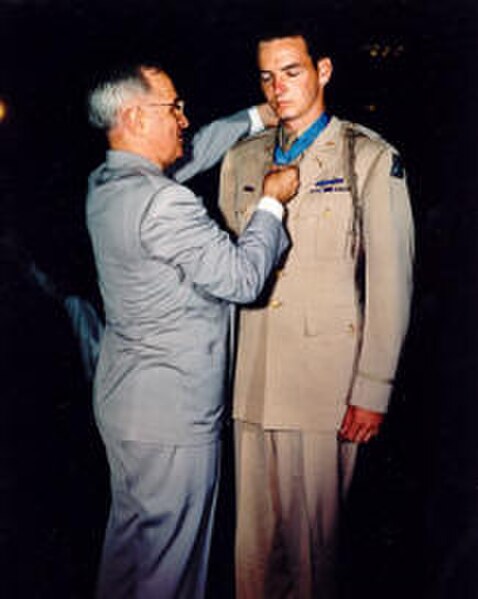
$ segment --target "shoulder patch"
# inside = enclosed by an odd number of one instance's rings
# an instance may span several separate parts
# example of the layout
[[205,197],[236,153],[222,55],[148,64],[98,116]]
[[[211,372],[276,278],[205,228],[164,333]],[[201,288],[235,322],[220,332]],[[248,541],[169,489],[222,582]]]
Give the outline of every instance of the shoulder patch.
[[401,158],[398,153],[393,153],[392,156],[392,163],[391,168],[390,175],[396,178],[402,179],[404,176],[404,167]]

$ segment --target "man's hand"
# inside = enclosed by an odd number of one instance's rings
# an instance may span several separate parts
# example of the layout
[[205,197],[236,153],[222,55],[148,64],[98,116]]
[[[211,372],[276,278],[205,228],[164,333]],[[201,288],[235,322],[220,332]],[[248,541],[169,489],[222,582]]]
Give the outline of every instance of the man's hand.
[[265,128],[277,126],[279,122],[279,118],[267,102],[256,106],[263,124]]
[[384,414],[364,409],[357,406],[348,406],[346,413],[339,431],[339,436],[342,440],[360,443],[365,443],[378,434],[384,418]]
[[286,204],[297,192],[300,183],[299,176],[299,170],[297,166],[291,166],[279,167],[275,166],[264,176],[263,187],[263,195],[273,197],[283,204]]

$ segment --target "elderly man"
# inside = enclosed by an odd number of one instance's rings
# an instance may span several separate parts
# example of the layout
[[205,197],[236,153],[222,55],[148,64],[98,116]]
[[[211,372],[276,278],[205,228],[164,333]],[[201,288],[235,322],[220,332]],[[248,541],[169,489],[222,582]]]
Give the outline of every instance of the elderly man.
[[216,499],[220,456],[219,436],[223,412],[223,393],[226,376],[226,340],[228,333],[229,303],[254,301],[287,244],[281,221],[284,203],[296,193],[298,173],[291,168],[265,176],[263,198],[247,229],[235,244],[208,216],[200,199],[163,173],[183,155],[183,131],[189,124],[171,78],[161,68],[140,65],[112,72],[96,85],[89,98],[91,121],[105,128],[110,148],[105,163],[90,175],[87,203],[87,217],[105,310],[106,324],[95,381],[94,396],[95,415],[106,448],[111,474],[112,501],[99,575],[98,596],[105,599],[195,598],[204,596],[213,515]]
[[260,303],[241,310],[234,398],[238,521],[236,543],[236,581],[238,598],[254,599],[284,597],[329,599],[335,595],[334,565],[341,499],[346,495],[354,468],[357,446],[377,436],[386,410],[408,321],[412,284],[413,226],[405,175],[398,153],[375,133],[327,114],[325,104],[325,88],[332,74],[332,63],[325,53],[316,52],[316,37],[307,36],[306,30],[287,26],[262,37],[257,48],[262,92],[281,120],[279,127],[239,143],[227,156],[222,169],[221,202],[228,225],[238,233],[246,226],[259,198],[260,180],[271,164],[299,164],[301,184],[298,193],[287,209],[292,248]]

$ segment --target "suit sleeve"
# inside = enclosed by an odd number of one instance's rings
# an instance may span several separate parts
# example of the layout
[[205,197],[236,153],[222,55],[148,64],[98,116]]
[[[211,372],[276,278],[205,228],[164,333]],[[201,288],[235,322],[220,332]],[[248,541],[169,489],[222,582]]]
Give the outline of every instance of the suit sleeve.
[[190,148],[185,157],[169,173],[175,180],[182,183],[190,179],[196,175],[213,167],[238,140],[249,132],[251,123],[247,109],[233,115],[214,121],[200,129],[193,137]]
[[282,224],[274,215],[262,210],[256,212],[249,225],[235,243],[207,214],[201,200],[186,188],[178,185],[172,185],[156,194],[144,216],[141,228],[141,238],[143,247],[150,256],[167,263],[178,271],[178,277],[186,279],[198,290],[217,298],[239,303],[252,302],[257,298],[270,272],[288,244]]
[[408,325],[412,292],[412,278],[414,247],[414,227],[405,175],[401,166],[395,167],[400,158],[390,149],[386,149],[378,156],[370,170],[363,188],[365,263],[365,301],[363,334],[357,372],[349,403],[370,410],[384,413],[387,409],[400,353]]

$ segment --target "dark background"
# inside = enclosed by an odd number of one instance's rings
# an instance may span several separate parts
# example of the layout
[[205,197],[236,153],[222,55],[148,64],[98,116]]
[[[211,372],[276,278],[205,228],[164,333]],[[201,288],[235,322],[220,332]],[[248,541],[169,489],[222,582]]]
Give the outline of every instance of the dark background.
[[[335,73],[328,93],[330,111],[378,130],[400,150],[407,168],[417,229],[416,289],[412,324],[389,417],[381,438],[363,452],[349,507],[350,522],[341,578],[344,597],[478,598],[478,398],[477,377],[478,223],[477,192],[478,6],[474,0],[360,0],[295,0],[289,3],[246,0],[216,0],[189,2],[133,1],[3,0],[0,4],[0,97],[8,104],[7,117],[0,125],[0,233],[5,238],[0,259],[0,334],[2,389],[0,396],[0,597],[87,599],[91,593],[107,505],[107,473],[91,417],[89,385],[82,379],[77,351],[63,312],[23,275],[31,259],[48,274],[62,292],[79,294],[99,306],[93,262],[84,222],[84,199],[87,173],[101,161],[104,150],[103,138],[87,126],[84,99],[90,73],[113,58],[151,55],[162,60],[187,103],[187,113],[194,126],[260,100],[250,31],[261,14],[302,15],[325,22],[335,41]],[[210,597],[231,598],[232,489],[230,453],[226,453],[224,487],[212,559]],[[192,182],[213,209],[217,171]]]

